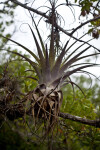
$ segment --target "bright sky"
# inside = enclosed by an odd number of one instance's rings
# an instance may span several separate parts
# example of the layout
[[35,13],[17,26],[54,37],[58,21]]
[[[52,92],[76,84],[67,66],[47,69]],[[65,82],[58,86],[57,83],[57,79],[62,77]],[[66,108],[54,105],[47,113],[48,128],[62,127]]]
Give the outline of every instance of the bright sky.
[[[13,37],[13,39],[17,41],[26,46],[32,50],[35,51],[35,49],[33,39],[30,31],[26,23],[32,24],[31,23],[31,19],[29,14],[28,11],[18,6],[16,10],[15,11],[15,17],[14,19],[16,22],[17,31]],[[64,18],[65,22],[66,22],[64,26],[64,22],[62,21],[63,22],[62,27],[64,27],[64,29],[71,29],[75,27],[81,22],[85,21],[85,17],[84,19],[82,16],[80,21],[78,20],[80,13],[80,9],[78,7],[74,10],[73,8],[73,12],[74,12],[76,18],[74,20],[74,15],[72,14],[71,9],[70,9],[66,7],[62,7],[62,6],[58,8],[58,10]],[[48,29],[46,29],[46,25],[45,25],[42,20],[39,26],[39,29],[41,32],[43,39],[46,40],[48,33]],[[36,0],[36,3],[33,4],[33,8],[36,8],[43,5],[47,5],[48,4],[44,2],[47,0]],[[82,30],[78,30],[78,32],[74,35],[77,37],[78,37],[84,33],[82,32],[86,32],[87,28],[87,25],[84,29],[83,27]],[[100,76],[100,67],[99,69],[95,68],[91,68],[93,69],[87,69],[89,70],[93,73],[96,72],[94,73],[98,76]],[[92,41],[92,45],[94,45],[98,48],[100,48],[99,43],[100,43],[100,39],[98,40],[96,40]],[[67,36],[61,33],[61,38],[62,42],[66,42]],[[38,10],[45,11],[46,9],[47,8],[43,7],[40,9]],[[25,0],[18,0],[21,1],[23,4]],[[89,37],[85,37],[85,41],[86,40],[90,37],[88,36]],[[65,3],[65,0],[62,0],[62,3]],[[31,1],[33,0],[26,0],[26,2]],[[34,18],[37,20],[38,18],[39,17]],[[98,62],[100,63],[100,61],[98,58]],[[48,28],[50,27],[47,24]],[[39,15],[34,15],[37,16]]]

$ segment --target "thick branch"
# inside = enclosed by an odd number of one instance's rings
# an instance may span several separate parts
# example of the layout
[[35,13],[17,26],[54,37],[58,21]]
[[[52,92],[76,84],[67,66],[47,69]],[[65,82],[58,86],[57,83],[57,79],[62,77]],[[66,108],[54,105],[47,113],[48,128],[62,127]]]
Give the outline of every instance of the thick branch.
[[35,13],[39,15],[48,19],[48,16],[44,13],[35,9],[28,6],[27,5],[20,2],[16,0],[9,0],[12,2],[22,7]]
[[[98,19],[100,19],[100,15],[99,17],[97,17],[93,19],[91,19],[82,24],[76,28],[70,33],[68,32],[64,29],[58,25],[56,24],[55,26],[61,31],[67,35],[80,42],[84,42],[82,43],[87,44],[94,48],[100,52],[100,50],[94,46],[93,46],[87,42],[84,41],[77,38],[72,35],[74,32],[86,24],[92,21],[94,21]],[[35,13],[49,20],[49,16],[48,16],[44,13],[40,11],[30,7],[25,4],[23,4],[16,0],[9,0],[12,2],[28,10],[30,10],[30,11]],[[49,21],[46,22],[49,23]]]
[[100,119],[95,120],[91,120],[77,116],[72,115],[67,113],[64,113],[60,112],[59,116],[62,118],[67,119],[78,122],[88,125],[94,126],[98,128],[100,128]]
[[[47,19],[49,19],[49,16],[48,16],[44,13],[40,11],[30,7],[24,4],[23,4],[16,0],[9,0],[12,2],[24,8],[25,9],[30,10],[30,11],[35,13]],[[70,36],[70,33],[69,33],[59,26],[57,24],[57,26],[59,29],[60,30],[66,34]],[[49,23],[49,21],[46,22]]]
[[[26,114],[30,116],[32,116],[31,112],[30,110],[26,111],[25,108],[25,106],[21,103],[13,105],[5,105],[4,101],[0,101],[0,114],[6,116],[9,120],[13,120],[12,121],[16,119],[21,118]],[[78,122],[92,126],[94,126],[98,128],[100,128],[100,119],[95,120],[91,120],[87,119],[77,116],[71,115],[72,114],[64,113],[60,112],[59,115],[59,117],[66,119],[67,119]]]
[[[20,2],[16,0],[9,0],[12,2],[22,7],[35,13],[41,16],[47,18],[45,19],[49,19],[49,16],[44,13],[40,11],[30,7],[25,4],[23,4]],[[66,34],[70,36],[75,39],[76,38],[72,36],[73,33],[83,26],[93,21],[95,21],[99,19],[100,19],[100,14],[99,16],[89,20],[83,23],[77,27],[70,33],[65,30],[59,26],[57,24],[57,26],[59,29],[60,30]],[[82,42],[84,41],[80,40],[78,41]],[[49,23],[49,22],[50,21],[46,22]],[[78,40],[78,39],[77,38],[77,40]]]

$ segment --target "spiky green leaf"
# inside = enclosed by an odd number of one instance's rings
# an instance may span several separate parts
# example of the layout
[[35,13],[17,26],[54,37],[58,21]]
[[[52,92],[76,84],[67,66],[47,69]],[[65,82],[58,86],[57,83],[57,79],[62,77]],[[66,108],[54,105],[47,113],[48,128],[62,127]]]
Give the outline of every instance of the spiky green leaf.
[[29,27],[33,36],[37,49],[40,60],[41,66],[43,69],[45,66],[45,61],[43,56],[42,51],[40,47],[36,37],[30,25],[29,26]]
[[66,63],[64,64],[60,70],[60,74],[64,74],[63,73],[69,66],[75,62],[76,62],[77,58],[82,54],[88,50],[91,46],[88,46],[87,48],[82,51],[72,58]]
[[66,52],[67,51],[65,51],[69,41],[67,41],[63,49],[62,50],[62,51],[58,57],[56,62],[52,70],[52,78],[53,78],[57,77],[60,67],[60,66],[62,62],[62,60]]
[[30,13],[32,20],[34,24],[39,38],[42,48],[44,55],[45,57],[46,53],[45,46],[41,36],[37,26],[33,17],[31,13]]
[[16,44],[22,48],[24,49],[31,54],[38,63],[40,62],[38,57],[30,50],[28,48],[17,42],[2,35],[0,35],[1,36],[6,39]]

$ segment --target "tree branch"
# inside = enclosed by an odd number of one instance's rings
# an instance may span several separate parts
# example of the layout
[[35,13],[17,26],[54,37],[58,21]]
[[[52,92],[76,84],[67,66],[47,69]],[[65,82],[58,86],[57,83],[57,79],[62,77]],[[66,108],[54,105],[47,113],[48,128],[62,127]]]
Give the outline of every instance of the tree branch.
[[88,125],[94,126],[98,128],[100,128],[100,119],[95,120],[91,120],[77,116],[72,115],[67,113],[64,113],[60,112],[59,115],[61,118],[67,119],[78,122]]
[[89,20],[83,23],[74,29],[71,33],[71,35],[75,32],[80,28],[85,25],[93,21],[95,21],[99,19],[100,19],[100,14],[99,16]]
[[[6,116],[8,119],[12,121],[16,119],[21,118],[26,114],[30,116],[32,116],[31,111],[31,110],[26,111],[25,108],[24,104],[22,103],[11,105],[5,105],[4,101],[0,101],[0,115]],[[100,119],[95,120],[91,120],[77,116],[66,113],[64,113],[60,112],[59,114],[59,118],[60,117],[64,119],[68,119],[73,121],[82,123],[88,125],[93,126],[99,128],[100,128]]]
[[16,4],[17,5],[18,5],[22,7],[35,13],[39,15],[48,19],[49,17],[44,13],[35,9],[30,7],[25,4],[22,3],[16,0],[8,0]]
[[[82,43],[87,44],[94,48],[100,52],[100,50],[94,46],[90,44],[89,43],[79,39],[73,36],[72,34],[77,30],[86,24],[92,21],[95,21],[96,19],[100,19],[100,15],[99,17],[97,17],[93,19],[91,19],[82,24],[76,28],[70,33],[68,32],[64,29],[58,25],[56,24],[55,26],[61,31],[67,35],[80,42],[84,42]],[[9,0],[12,2],[22,7],[35,13],[49,20],[49,16],[48,16],[44,13],[35,9],[30,7],[25,4],[23,4],[16,0]],[[46,22],[49,23],[49,21]]]

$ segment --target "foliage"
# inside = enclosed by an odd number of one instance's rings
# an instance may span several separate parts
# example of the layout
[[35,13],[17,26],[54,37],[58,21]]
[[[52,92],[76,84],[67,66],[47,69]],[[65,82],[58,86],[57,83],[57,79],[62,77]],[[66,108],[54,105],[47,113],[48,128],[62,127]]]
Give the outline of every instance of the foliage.
[[[0,10],[0,35],[5,34],[5,36],[10,38],[14,33],[15,31],[14,22],[14,18],[13,20],[14,16],[14,10],[16,7],[17,6],[11,3],[7,0],[1,1],[3,0],[1,0],[0,5],[1,9]],[[0,38],[0,49],[1,49],[7,44],[8,40]],[[9,29],[11,30],[10,34],[9,31],[7,31],[11,26],[13,30]]]
[[[54,143],[54,150],[57,149],[77,149],[81,150],[88,149],[94,149],[98,150],[100,145],[99,143],[100,139],[100,130],[95,128],[96,127],[91,127],[87,125],[85,125],[68,120],[60,119],[58,124],[55,130],[53,138]],[[2,125],[0,133],[1,145],[2,146],[6,145],[7,150],[13,147],[13,149],[17,149],[18,146],[20,150],[21,149],[25,149],[28,150],[30,147],[30,150],[34,148],[34,149],[38,150],[41,145],[41,149],[47,149],[48,142],[44,142],[42,141],[43,137],[40,141],[41,136],[40,132],[41,134],[42,125],[37,133],[35,130],[35,127],[33,122],[31,118],[27,117],[24,117],[27,119],[18,119],[13,122],[5,121],[3,120],[1,125]],[[78,115],[82,117],[85,117],[89,119],[94,119],[99,115],[94,112],[95,108],[96,109],[95,105],[91,102],[91,98],[93,95],[92,91],[94,91],[94,86],[95,88],[95,92],[97,91],[96,86],[98,90],[97,82],[96,84],[94,84],[93,88],[87,90],[85,87],[81,88],[84,89],[86,98],[83,94],[78,88],[75,88],[75,95],[73,95],[73,90],[71,86],[72,85],[66,86],[62,89],[64,94],[63,103],[61,109],[62,112],[65,112],[73,114],[77,116]],[[8,71],[10,71],[10,77],[14,70],[16,70],[14,74],[13,73],[13,78],[17,77],[21,82],[20,83],[20,91],[28,93],[26,92],[31,90],[36,86],[34,81],[33,83],[34,87],[30,87],[31,83],[31,79],[25,79],[21,81],[21,78],[20,77],[24,75],[25,76],[29,75],[29,72],[24,73],[26,69],[31,69],[29,64],[23,61],[21,62],[19,67],[19,56],[17,56],[13,54],[14,55],[11,55]],[[87,82],[88,78],[84,77],[85,76],[80,76],[80,79],[78,76],[77,82],[79,82],[82,86],[85,80],[87,84]],[[11,58],[16,60],[17,59],[17,61],[11,61]],[[28,126],[27,122],[29,122],[30,125]],[[99,94],[98,96],[96,99],[99,99]],[[21,136],[20,138],[19,134],[20,132]],[[24,135],[24,139],[22,138],[23,136],[21,135]],[[23,140],[28,140],[28,142],[27,142]],[[11,139],[9,143],[9,138]],[[30,136],[27,135],[30,134]],[[5,142],[6,144],[3,143]],[[94,101],[95,102],[95,98]]]
[[[53,138],[53,142],[55,143],[53,148],[56,149],[77,149],[81,150],[88,149],[86,150],[94,149],[99,150],[100,143],[99,145],[100,137],[100,132],[99,128],[97,129],[94,127],[90,127],[90,126],[78,123],[68,120],[60,119],[58,124],[55,130]],[[18,119],[13,122],[6,121],[3,120],[1,125],[2,125],[0,133],[1,144],[6,143],[6,144],[0,146],[2,146],[6,145],[7,150],[13,147],[14,149],[18,149],[16,148],[19,147],[19,149],[24,149],[28,150],[30,147],[30,150],[34,148],[36,150],[40,148],[41,145],[41,149],[47,149],[48,142],[44,141],[42,141],[43,137],[41,139],[41,135],[39,132],[42,130],[41,126],[38,132],[35,131],[35,127],[33,122],[31,118],[27,117],[25,118],[27,119]],[[61,111],[69,113],[90,119],[94,119],[98,116],[97,115],[94,110],[96,109],[94,104],[91,102],[91,98],[93,95],[92,90],[94,89],[87,90],[85,87],[84,90],[88,91],[85,93],[86,97],[77,89],[76,90],[74,100],[73,97],[73,93],[72,88],[70,85],[63,88],[63,90],[64,96]],[[18,70],[23,72],[22,74],[24,74],[24,72],[22,67],[19,69],[17,65],[16,67],[16,71]],[[31,85],[29,84],[30,79],[28,79],[28,84],[26,85],[26,81],[24,80],[26,86],[27,86]],[[12,139],[9,143],[9,137]],[[21,135],[21,137],[18,136],[19,132]],[[88,80],[88,79],[84,77],[84,80]],[[79,78],[78,79],[78,80],[82,78],[83,78],[83,76]],[[28,127],[27,121],[28,122],[30,122]],[[23,141],[28,139],[28,142]],[[24,135],[24,139],[22,138]],[[96,92],[96,87],[95,90]],[[3,140],[4,142],[1,141]]]
[[41,147],[41,149],[44,147],[40,146],[37,146],[37,144],[29,141],[27,141],[18,134],[18,132],[11,130],[10,126],[9,128],[9,123],[3,123],[5,124],[1,127],[0,132],[0,148],[2,149],[9,150],[13,149],[14,150],[19,150],[17,149],[22,150],[33,150],[31,149],[39,150]]
[[[78,2],[81,8],[81,14],[80,15],[84,17],[87,17],[91,14],[94,19],[100,15],[100,2],[96,0],[81,0],[77,1],[77,0],[74,2]],[[100,17],[99,19],[91,22],[91,25],[89,25],[90,28],[88,32],[93,37],[97,39],[99,38],[100,34]]]

